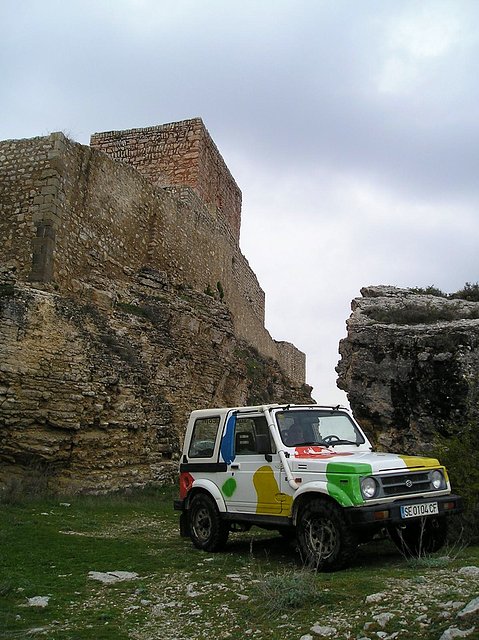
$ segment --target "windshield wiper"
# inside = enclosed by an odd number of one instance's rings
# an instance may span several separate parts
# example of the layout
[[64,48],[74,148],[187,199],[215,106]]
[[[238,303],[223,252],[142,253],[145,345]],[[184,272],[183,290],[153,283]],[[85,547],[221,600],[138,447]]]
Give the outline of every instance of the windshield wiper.
[[355,442],[350,440],[342,439],[336,439],[327,441],[323,440],[315,440],[303,442],[299,442],[293,445],[288,445],[293,447],[312,446],[333,447],[337,445],[348,445],[346,444],[354,445],[358,447],[360,446],[360,443]]
[[358,447],[361,445],[357,442],[351,441],[352,440],[340,439],[335,439],[327,443],[327,446],[332,447],[336,446],[337,445],[341,445],[350,444]]

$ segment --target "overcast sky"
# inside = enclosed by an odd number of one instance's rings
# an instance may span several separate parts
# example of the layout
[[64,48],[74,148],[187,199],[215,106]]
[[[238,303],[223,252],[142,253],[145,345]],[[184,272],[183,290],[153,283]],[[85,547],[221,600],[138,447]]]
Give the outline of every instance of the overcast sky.
[[93,132],[149,126],[201,116],[243,193],[241,247],[266,293],[267,327],[275,339],[292,341],[307,354],[307,379],[318,402],[345,402],[345,395],[336,388],[337,343],[345,334],[351,301],[365,285],[425,286],[433,284],[449,293],[479,279],[479,107],[479,1],[473,0],[29,0],[0,0],[0,139],[32,137],[60,130],[85,145]]

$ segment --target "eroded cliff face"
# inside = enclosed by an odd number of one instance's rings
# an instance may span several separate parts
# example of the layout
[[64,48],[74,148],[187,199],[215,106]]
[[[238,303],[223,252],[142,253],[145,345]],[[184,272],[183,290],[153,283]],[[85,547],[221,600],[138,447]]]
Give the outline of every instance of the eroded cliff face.
[[381,448],[411,453],[431,450],[437,433],[445,433],[452,424],[458,425],[478,416],[479,348],[479,303],[428,295],[419,295],[412,290],[389,287],[368,287],[361,290],[362,297],[352,301],[352,313],[347,322],[347,337],[340,342],[341,359],[337,367],[339,388],[345,390],[356,418]]
[[104,491],[161,481],[176,471],[180,445],[188,414],[192,409],[216,406],[232,406],[276,401],[311,402],[310,387],[294,385],[284,374],[276,362],[262,358],[246,343],[235,337],[231,316],[226,306],[208,295],[172,285],[164,273],[144,268],[115,292],[91,291],[88,305],[81,297],[69,298],[51,290],[36,288],[16,280],[13,271],[5,269],[0,273],[0,483],[39,470],[50,477],[52,485],[66,491]]

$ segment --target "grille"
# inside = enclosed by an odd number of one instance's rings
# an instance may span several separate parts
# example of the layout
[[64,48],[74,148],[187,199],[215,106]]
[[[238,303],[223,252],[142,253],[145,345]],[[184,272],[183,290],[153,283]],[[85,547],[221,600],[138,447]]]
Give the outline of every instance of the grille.
[[418,473],[410,473],[396,474],[388,476],[376,477],[380,480],[382,487],[382,492],[384,496],[392,496],[402,494],[411,494],[430,491],[433,490],[428,472],[420,472]]

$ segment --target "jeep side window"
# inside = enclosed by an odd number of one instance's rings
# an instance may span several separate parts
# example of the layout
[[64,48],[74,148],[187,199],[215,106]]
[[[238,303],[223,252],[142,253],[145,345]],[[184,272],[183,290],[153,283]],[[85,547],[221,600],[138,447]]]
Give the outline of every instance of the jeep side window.
[[255,417],[238,417],[236,421],[235,442],[235,455],[243,455],[254,454],[258,452],[256,436],[260,434],[266,435],[270,438],[269,430],[264,416],[259,416]]
[[213,456],[216,438],[220,421],[220,417],[209,417],[207,418],[200,418],[196,420],[193,429],[188,455],[189,458],[209,458]]

